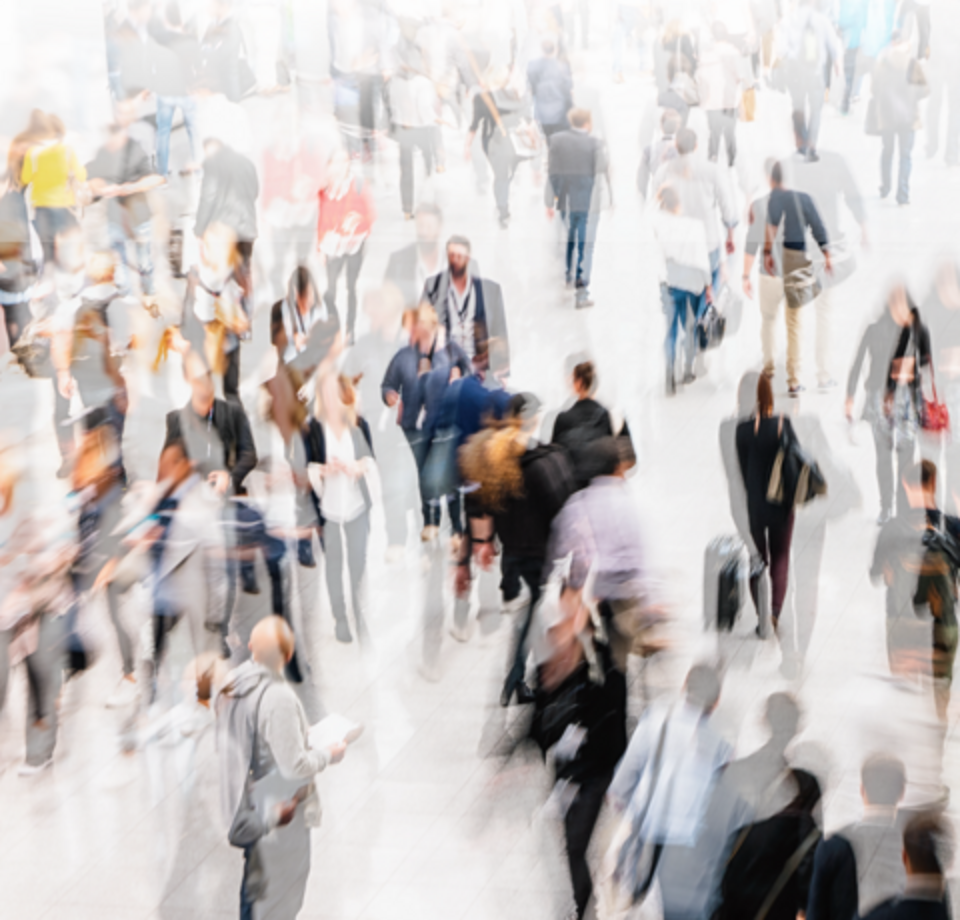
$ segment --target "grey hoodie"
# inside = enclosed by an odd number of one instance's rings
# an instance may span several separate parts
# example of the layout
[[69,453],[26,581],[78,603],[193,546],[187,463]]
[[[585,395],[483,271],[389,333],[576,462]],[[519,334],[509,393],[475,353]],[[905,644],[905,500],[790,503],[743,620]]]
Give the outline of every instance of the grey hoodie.
[[[324,752],[310,749],[308,738],[309,726],[301,704],[292,689],[282,677],[252,660],[231,671],[216,700],[218,722],[217,737],[221,769],[221,803],[223,818],[230,831],[231,843],[238,846],[250,845],[272,829],[272,824],[265,823],[250,803],[252,784],[273,772],[278,772],[284,779],[309,781],[327,766],[328,758]],[[319,801],[314,788],[303,804],[307,826],[318,826],[320,817]]]

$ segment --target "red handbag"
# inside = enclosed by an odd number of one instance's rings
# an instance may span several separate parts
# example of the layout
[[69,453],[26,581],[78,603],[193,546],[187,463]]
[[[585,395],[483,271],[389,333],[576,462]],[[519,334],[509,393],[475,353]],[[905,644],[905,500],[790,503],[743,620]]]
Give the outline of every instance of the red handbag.
[[930,368],[933,398],[929,400],[924,397],[921,424],[923,430],[934,433],[945,432],[949,429],[950,423],[948,407],[938,399],[932,360]]

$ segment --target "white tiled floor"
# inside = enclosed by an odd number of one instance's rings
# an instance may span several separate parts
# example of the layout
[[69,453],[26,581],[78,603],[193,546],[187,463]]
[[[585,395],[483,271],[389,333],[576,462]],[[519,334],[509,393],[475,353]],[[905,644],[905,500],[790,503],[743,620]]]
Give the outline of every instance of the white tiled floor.
[[[336,645],[325,597],[318,677],[326,706],[365,723],[366,733],[341,764],[319,777],[325,820],[313,839],[313,864],[303,920],[496,920],[558,918],[564,909],[567,881],[554,825],[539,813],[549,782],[538,760],[481,757],[517,714],[495,706],[510,634],[506,620],[462,646],[444,637],[441,682],[429,685],[416,673],[420,567],[412,545],[404,568],[383,565],[383,537],[376,530],[370,561],[372,653]],[[669,402],[662,397],[662,320],[656,295],[653,242],[633,189],[639,119],[652,88],[634,76],[623,86],[607,85],[601,52],[590,57],[607,111],[617,207],[602,217],[594,280],[595,307],[579,313],[562,287],[556,227],[547,225],[529,166],[520,167],[513,189],[514,222],[506,232],[496,228],[490,196],[477,197],[471,168],[459,159],[457,137],[448,137],[449,171],[433,180],[433,190],[446,212],[446,231],[469,233],[483,271],[504,285],[514,357],[513,388],[534,390],[553,408],[564,399],[563,358],[587,348],[599,364],[600,398],[626,413],[641,461],[633,482],[651,544],[652,561],[674,615],[672,652],[647,666],[643,681],[650,695],[675,689],[691,659],[714,651],[715,637],[701,633],[702,550],[711,537],[732,530],[717,442],[718,423],[733,411],[738,375],[760,362],[756,305],[747,301],[742,330],[711,359],[709,375]],[[55,766],[42,776],[21,780],[11,767],[21,753],[24,701],[22,675],[14,681],[0,728],[0,862],[0,915],[18,920],[148,920],[208,920],[236,916],[241,855],[228,847],[217,816],[217,760],[210,731],[197,742],[131,754],[119,752],[119,716],[102,708],[118,668],[110,645],[94,669],[67,687]],[[842,418],[843,394],[807,392],[799,411],[818,415],[835,455],[854,470],[863,496],[860,507],[829,527],[822,571],[820,613],[804,678],[790,685],[779,676],[776,644],[755,641],[749,611],[725,649],[732,659],[718,719],[743,752],[763,739],[758,716],[766,693],[791,685],[805,707],[804,738],[822,745],[828,828],[843,823],[855,810],[856,756],[854,710],[845,706],[853,677],[884,670],[882,593],[865,576],[876,533],[872,446],[866,428],[851,437]],[[860,114],[845,120],[827,108],[821,146],[845,152],[867,197],[872,245],[855,277],[837,295],[834,316],[835,376],[843,380],[864,323],[879,310],[881,289],[895,272],[904,272],[922,295],[936,255],[956,247],[960,175],[916,152],[911,208],[899,210],[875,197],[879,143],[862,137]],[[6,428],[36,427],[45,446],[35,477],[41,488],[52,488],[55,463],[48,425],[49,392],[6,371],[0,377]],[[763,157],[790,151],[785,98],[764,92],[757,125],[740,125],[741,172],[755,191]],[[374,178],[380,217],[361,278],[375,284],[391,251],[412,239],[412,227],[400,221],[394,153]],[[945,781],[952,786],[958,772],[955,705],[944,763]],[[806,355],[812,355],[812,323],[808,322]],[[36,411],[20,398],[23,392],[39,401]]]

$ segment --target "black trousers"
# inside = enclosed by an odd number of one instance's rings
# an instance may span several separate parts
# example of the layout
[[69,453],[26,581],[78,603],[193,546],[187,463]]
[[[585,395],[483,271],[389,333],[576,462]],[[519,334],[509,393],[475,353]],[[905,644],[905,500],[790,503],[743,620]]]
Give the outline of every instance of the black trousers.
[[564,818],[564,827],[567,855],[578,919],[583,917],[593,892],[592,880],[586,857],[587,850],[601,809],[606,791],[612,779],[613,771],[608,771],[582,782]]
[[346,275],[348,306],[345,329],[347,337],[353,338],[357,312],[357,284],[364,257],[364,245],[361,245],[357,252],[349,255],[327,259],[327,289],[324,296],[330,314],[336,312],[336,291],[341,271],[346,267]]

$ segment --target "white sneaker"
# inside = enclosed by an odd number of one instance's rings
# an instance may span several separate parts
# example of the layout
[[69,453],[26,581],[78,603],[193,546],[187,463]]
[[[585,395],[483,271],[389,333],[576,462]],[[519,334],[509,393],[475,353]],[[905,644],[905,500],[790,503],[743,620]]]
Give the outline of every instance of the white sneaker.
[[140,692],[138,683],[123,676],[117,686],[107,699],[105,703],[106,708],[111,709],[121,709],[133,704],[139,699]]
[[472,636],[473,631],[471,622],[468,622],[465,626],[459,627],[455,625],[451,626],[449,631],[451,636],[458,642],[465,643],[469,641]]
[[52,756],[40,764],[30,764],[25,762],[18,767],[18,775],[22,777],[29,777],[39,774],[52,765],[53,760]]

